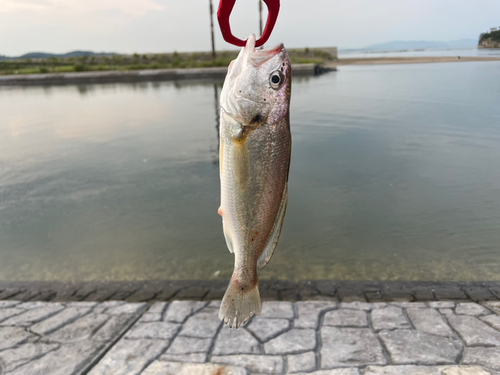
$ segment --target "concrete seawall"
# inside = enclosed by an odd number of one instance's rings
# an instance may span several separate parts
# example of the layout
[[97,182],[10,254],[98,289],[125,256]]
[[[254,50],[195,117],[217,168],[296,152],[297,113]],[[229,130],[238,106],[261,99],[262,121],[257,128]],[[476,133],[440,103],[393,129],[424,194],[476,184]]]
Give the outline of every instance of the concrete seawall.
[[[107,83],[161,81],[185,80],[196,79],[223,79],[227,72],[227,67],[215,67],[213,68],[174,69],[140,70],[118,71],[106,71],[61,73],[36,74],[16,75],[8,75],[0,76],[0,86],[5,85],[52,85],[75,84]],[[313,64],[301,64],[299,65],[292,65],[293,75],[311,75],[320,74],[332,69],[326,69],[320,66]]]

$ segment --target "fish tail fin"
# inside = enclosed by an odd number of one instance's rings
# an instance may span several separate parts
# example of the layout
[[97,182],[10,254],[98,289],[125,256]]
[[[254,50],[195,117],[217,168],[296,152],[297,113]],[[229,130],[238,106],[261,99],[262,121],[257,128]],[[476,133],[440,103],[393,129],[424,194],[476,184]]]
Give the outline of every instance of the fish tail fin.
[[257,281],[254,286],[243,288],[236,282],[232,278],[222,300],[219,314],[219,318],[231,327],[239,328],[241,324],[245,324],[254,315],[259,315],[262,308],[258,285]]

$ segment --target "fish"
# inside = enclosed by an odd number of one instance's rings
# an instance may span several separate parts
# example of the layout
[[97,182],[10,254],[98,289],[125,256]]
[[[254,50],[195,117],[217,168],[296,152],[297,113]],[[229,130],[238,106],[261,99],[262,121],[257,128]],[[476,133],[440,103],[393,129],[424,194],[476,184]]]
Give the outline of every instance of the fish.
[[288,201],[288,180],[291,152],[291,137],[289,115],[292,73],[288,54],[283,44],[265,49],[255,49],[255,35],[251,34],[235,60],[230,63],[220,97],[220,134],[219,155],[221,202],[218,212],[222,216],[224,237],[229,251],[235,255],[234,270],[220,307],[219,318],[231,327],[247,323],[252,316],[260,314],[262,307],[258,285],[257,268],[262,268],[270,261],[279,239]]

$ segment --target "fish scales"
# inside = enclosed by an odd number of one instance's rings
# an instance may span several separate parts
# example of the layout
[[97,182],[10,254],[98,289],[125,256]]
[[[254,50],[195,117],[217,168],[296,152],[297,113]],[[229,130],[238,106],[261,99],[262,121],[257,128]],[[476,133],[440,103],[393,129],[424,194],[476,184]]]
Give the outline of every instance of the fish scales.
[[221,94],[220,155],[221,202],[219,213],[223,216],[223,230],[228,248],[235,256],[234,272],[222,302],[219,316],[227,324],[238,327],[250,319],[252,315],[261,313],[261,303],[258,288],[257,268],[263,267],[270,259],[279,238],[287,201],[287,186],[291,148],[291,137],[289,123],[289,107],[291,88],[291,68],[287,53],[282,45],[262,50],[255,50],[255,36],[251,35],[237,58],[230,64]]

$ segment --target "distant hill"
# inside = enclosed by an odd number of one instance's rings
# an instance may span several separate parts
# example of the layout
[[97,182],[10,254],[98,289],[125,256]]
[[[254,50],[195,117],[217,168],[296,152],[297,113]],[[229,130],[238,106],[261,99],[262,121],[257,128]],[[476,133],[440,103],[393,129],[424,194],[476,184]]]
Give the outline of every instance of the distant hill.
[[477,46],[477,39],[463,39],[445,42],[437,41],[393,41],[385,43],[378,44],[374,44],[366,47],[363,49],[378,50],[403,50],[426,49],[453,48],[472,48]]
[[11,59],[28,59],[49,58],[53,57],[56,58],[68,58],[72,57],[91,56],[103,56],[116,55],[116,53],[97,53],[90,51],[74,51],[63,54],[56,54],[40,52],[32,52],[16,57],[8,57],[0,54],[0,60]]

